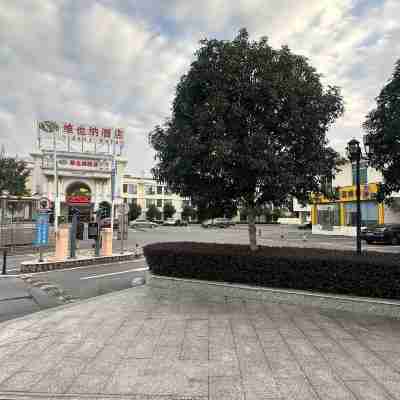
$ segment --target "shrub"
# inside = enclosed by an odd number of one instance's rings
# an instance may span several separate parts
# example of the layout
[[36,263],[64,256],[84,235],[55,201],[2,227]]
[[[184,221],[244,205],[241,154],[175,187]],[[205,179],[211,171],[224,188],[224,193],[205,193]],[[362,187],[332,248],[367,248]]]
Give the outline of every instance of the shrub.
[[171,277],[218,281],[279,288],[306,290],[360,296],[400,299],[400,256],[393,254],[371,253],[358,256],[353,251],[340,251],[308,248],[260,247],[258,251],[252,253],[247,245],[239,245],[185,242],[153,243],[144,247],[144,254],[150,269],[152,273]]

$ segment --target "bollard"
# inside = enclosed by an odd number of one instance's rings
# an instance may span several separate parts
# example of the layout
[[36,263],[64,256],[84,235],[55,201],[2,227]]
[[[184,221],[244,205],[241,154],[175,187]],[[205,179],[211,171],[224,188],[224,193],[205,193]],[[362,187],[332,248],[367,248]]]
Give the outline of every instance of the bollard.
[[7,249],[5,248],[3,248],[3,262],[2,271],[2,275],[6,275],[7,258]]

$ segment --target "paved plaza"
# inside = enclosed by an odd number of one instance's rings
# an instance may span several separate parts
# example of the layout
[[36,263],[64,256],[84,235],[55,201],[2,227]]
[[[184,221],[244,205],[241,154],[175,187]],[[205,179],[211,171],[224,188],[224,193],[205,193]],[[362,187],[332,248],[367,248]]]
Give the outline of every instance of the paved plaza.
[[184,296],[158,289],[143,286],[101,296],[81,302],[43,311],[0,324],[0,399],[101,399],[170,400],[174,399],[253,400],[311,400],[350,399],[367,400],[400,399],[400,321],[282,304],[243,303],[231,298],[222,303],[213,298],[203,298],[189,294]]

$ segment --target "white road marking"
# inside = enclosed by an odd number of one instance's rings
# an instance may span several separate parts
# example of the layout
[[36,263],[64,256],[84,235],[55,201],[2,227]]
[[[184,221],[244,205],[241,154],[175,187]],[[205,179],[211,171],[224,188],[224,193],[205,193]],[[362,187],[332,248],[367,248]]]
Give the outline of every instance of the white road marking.
[[17,269],[15,268],[13,269],[7,269],[7,271],[17,271]]
[[132,272],[145,271],[150,269],[146,267],[146,268],[131,269],[129,270],[122,271],[104,274],[98,275],[93,275],[85,277],[80,278],[80,280],[84,280],[101,278],[104,277],[111,276],[128,273]]

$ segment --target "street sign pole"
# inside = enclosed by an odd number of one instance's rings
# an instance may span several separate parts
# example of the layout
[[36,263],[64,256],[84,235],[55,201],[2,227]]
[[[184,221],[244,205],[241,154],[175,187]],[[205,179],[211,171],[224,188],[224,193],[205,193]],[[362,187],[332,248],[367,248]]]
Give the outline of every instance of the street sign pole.
[[43,262],[43,246],[48,245],[49,233],[49,215],[47,209],[43,209],[39,211],[38,219],[36,223],[36,236],[35,243],[37,247],[38,245],[39,251],[39,262]]

